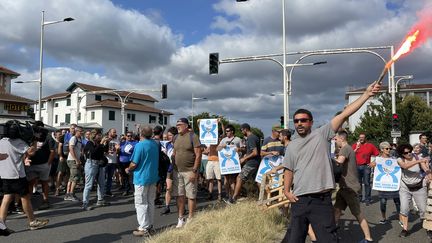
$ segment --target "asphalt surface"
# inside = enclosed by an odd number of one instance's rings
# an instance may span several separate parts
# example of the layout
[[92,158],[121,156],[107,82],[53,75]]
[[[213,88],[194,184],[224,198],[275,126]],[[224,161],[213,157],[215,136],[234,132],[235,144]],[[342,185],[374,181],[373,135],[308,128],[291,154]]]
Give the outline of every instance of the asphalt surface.
[[[43,211],[35,211],[36,217],[47,218],[51,221],[47,227],[32,231],[28,230],[27,221],[24,215],[13,214],[8,216],[7,226],[17,232],[7,237],[0,237],[0,242],[34,243],[38,242],[49,243],[66,242],[70,243],[77,242],[144,242],[143,238],[134,237],[131,232],[138,226],[132,196],[123,197],[119,191],[114,191],[115,197],[106,199],[112,204],[109,206],[96,208],[91,211],[82,211],[78,202],[63,201],[63,197],[55,197],[50,194],[51,208]],[[362,209],[369,223],[370,229],[375,242],[384,242],[393,243],[400,242],[421,243],[430,242],[420,220],[417,215],[411,216],[409,226],[410,234],[406,239],[398,236],[401,231],[393,202],[388,200],[387,211],[391,222],[384,225],[379,224],[380,217],[378,197],[374,192],[373,197],[373,203],[369,206],[362,205]],[[357,222],[348,210],[341,218],[339,234],[342,242],[347,243],[358,242],[364,237]],[[160,216],[161,208],[156,208],[155,219],[155,229],[160,230],[175,226],[177,222],[177,209],[173,204],[169,215]],[[214,202],[206,201],[204,192],[198,195],[198,210],[210,210]],[[33,199],[34,208],[37,208],[42,199],[36,195]],[[91,195],[92,203],[97,199],[94,190]]]

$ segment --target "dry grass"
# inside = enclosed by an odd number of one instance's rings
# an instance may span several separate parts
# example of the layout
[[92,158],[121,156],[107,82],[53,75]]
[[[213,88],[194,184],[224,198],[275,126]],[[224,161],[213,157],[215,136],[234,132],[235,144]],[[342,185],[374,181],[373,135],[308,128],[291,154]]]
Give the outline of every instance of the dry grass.
[[181,229],[170,228],[153,237],[146,242],[156,243],[157,242],[169,243],[180,242],[196,243],[209,242],[234,242],[238,243],[243,242],[280,242],[286,230],[286,220],[282,217],[277,209],[265,211],[258,207],[255,201],[246,201],[219,209],[202,211],[197,214],[190,223]]

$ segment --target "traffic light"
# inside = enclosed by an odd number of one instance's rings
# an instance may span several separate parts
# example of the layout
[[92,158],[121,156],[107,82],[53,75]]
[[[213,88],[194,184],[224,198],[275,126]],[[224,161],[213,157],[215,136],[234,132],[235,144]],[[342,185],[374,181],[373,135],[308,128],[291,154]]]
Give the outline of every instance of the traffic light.
[[284,127],[284,116],[281,116],[280,119],[280,125],[283,129]]
[[392,114],[392,130],[395,131],[400,131],[400,126],[399,115],[395,113],[396,114]]
[[161,87],[161,97],[162,99],[166,99],[167,97],[167,84],[162,84]]
[[209,56],[209,74],[218,74],[219,60],[219,53],[210,53]]

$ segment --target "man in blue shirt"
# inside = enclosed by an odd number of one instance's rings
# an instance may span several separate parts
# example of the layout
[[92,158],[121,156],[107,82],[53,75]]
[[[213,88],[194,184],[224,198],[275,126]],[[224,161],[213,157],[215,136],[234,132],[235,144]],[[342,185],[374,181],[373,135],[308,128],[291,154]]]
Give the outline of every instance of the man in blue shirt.
[[135,147],[131,158],[131,162],[129,166],[126,170],[126,174],[133,170],[133,182],[135,190],[134,196],[135,198],[135,206],[137,214],[137,218],[139,225],[138,229],[133,231],[133,236],[150,236],[150,231],[153,231],[154,213],[155,207],[154,203],[156,192],[156,184],[159,179],[158,174],[159,152],[159,146],[155,141],[151,139],[152,135],[152,128],[148,126],[145,126],[140,129],[140,142]]
[[127,196],[130,192],[131,190],[130,179],[129,175],[125,173],[126,168],[128,168],[130,164],[132,154],[134,150],[134,148],[138,141],[134,141],[134,137],[132,132],[128,131],[126,134],[126,141],[121,142],[120,145],[119,163],[121,170],[122,182],[123,196]]

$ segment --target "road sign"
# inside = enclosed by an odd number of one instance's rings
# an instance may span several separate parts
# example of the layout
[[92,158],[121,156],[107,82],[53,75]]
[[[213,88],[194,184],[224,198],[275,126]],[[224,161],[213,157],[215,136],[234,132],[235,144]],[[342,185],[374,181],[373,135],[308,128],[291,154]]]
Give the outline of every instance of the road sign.
[[393,138],[397,137],[401,137],[401,131],[391,131],[391,137],[395,137]]

